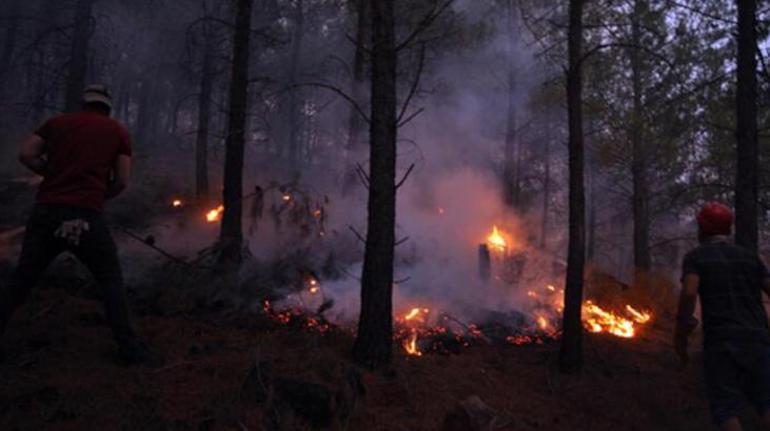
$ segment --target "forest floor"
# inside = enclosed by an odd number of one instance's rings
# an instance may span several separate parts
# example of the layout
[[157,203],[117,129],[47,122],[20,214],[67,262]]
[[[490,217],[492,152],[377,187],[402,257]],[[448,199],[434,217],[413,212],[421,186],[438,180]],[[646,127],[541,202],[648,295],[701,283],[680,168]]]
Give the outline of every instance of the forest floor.
[[[313,429],[263,399],[249,374],[260,363],[273,377],[319,384],[331,394],[310,394],[299,402],[330,401],[332,411],[340,407],[344,385],[354,367],[348,359],[353,337],[339,330],[323,334],[289,327],[265,330],[258,321],[142,315],[136,321],[148,343],[166,358],[163,368],[123,367],[117,363],[109,330],[102,315],[100,302],[60,287],[43,287],[18,311],[2,343],[6,355],[0,367],[0,430],[208,430]],[[559,344],[497,347],[469,347],[459,354],[410,357],[399,352],[389,373],[357,373],[363,392],[345,421],[336,416],[330,429],[367,430],[440,430],[448,412],[459,402],[475,394],[499,416],[500,430],[711,430],[697,353],[691,367],[681,370],[671,351],[669,322],[659,321],[631,340],[588,334],[585,341],[585,370],[580,377],[564,377],[554,367]]]
[[[65,277],[60,270],[53,269],[16,314],[0,344],[4,354],[0,366],[0,430],[302,430],[306,429],[416,431],[472,431],[472,427],[444,427],[448,413],[457,410],[457,404],[475,395],[497,416],[495,430],[613,431],[636,430],[702,431],[711,429],[699,358],[697,351],[690,366],[682,370],[671,350],[671,319],[663,310],[631,340],[587,333],[585,340],[585,367],[581,376],[562,376],[557,369],[558,343],[518,346],[471,346],[458,354],[406,356],[398,345],[392,369],[374,374],[358,369],[349,361],[353,338],[348,331],[334,330],[323,333],[296,326],[277,325],[259,314],[224,317],[221,313],[169,314],[135,301],[136,323],[149,345],[166,359],[162,368],[122,367],[115,358],[115,348],[97,293],[84,281]],[[30,191],[20,194],[10,186],[2,189],[15,199],[4,199],[0,207],[0,230],[12,233],[33,200]],[[16,251],[0,241],[0,261],[13,262]],[[755,416],[749,411],[746,416],[747,429],[754,429]],[[0,273],[7,274],[8,264],[1,264]]]

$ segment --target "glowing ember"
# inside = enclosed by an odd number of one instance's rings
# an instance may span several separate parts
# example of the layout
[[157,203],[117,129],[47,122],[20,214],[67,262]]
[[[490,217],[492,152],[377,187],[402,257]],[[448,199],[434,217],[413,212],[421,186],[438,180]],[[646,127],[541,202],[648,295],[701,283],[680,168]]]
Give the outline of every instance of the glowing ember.
[[220,206],[207,212],[206,214],[206,218],[207,222],[212,223],[219,221],[224,211],[224,207],[225,206],[221,205]]
[[292,198],[291,194],[285,194],[282,196],[282,200],[286,203],[290,202],[292,199]]
[[493,231],[487,238],[487,242],[490,247],[497,250],[501,252],[505,252],[508,248],[508,244],[504,236],[502,235],[497,226],[493,226]]
[[172,207],[177,208],[181,208],[183,205],[183,201],[179,199],[176,199],[172,201]]
[[405,350],[408,355],[420,357],[422,353],[419,349],[417,342],[418,336],[416,332],[412,332],[409,338],[404,341],[403,346]]
[[312,294],[314,295],[319,293],[320,291],[320,284],[317,279],[313,278],[314,277],[309,277],[306,281],[306,282],[308,286],[308,291]]

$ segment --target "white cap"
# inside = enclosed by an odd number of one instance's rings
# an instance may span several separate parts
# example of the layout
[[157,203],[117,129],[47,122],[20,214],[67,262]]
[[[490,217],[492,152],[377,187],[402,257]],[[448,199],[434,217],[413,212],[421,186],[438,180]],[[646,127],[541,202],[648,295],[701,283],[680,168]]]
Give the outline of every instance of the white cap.
[[112,109],[112,98],[106,86],[102,85],[90,85],[83,91],[82,101],[85,103],[101,103]]

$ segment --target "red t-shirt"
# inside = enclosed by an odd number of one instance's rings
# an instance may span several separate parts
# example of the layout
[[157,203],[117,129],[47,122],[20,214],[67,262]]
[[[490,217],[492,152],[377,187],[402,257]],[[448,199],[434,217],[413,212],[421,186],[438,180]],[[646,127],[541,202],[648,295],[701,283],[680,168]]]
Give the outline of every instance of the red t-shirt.
[[84,111],[59,115],[49,120],[35,132],[44,140],[44,149],[47,157],[46,172],[37,196],[38,203],[71,205],[101,211],[104,205],[105,197],[111,172],[119,155],[131,156],[131,145],[128,131],[118,122],[107,116],[94,112]]

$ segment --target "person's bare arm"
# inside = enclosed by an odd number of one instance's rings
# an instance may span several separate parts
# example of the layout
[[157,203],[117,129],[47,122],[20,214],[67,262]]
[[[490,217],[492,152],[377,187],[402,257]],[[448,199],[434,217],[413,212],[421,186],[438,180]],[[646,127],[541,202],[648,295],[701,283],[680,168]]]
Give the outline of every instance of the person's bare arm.
[[108,187],[106,198],[110,199],[115,197],[122,193],[129,185],[130,175],[131,157],[124,155],[118,155],[113,168],[113,178]]
[[19,153],[19,160],[23,165],[36,174],[44,177],[47,163],[44,157],[45,151],[45,143],[42,137],[36,134],[34,134],[22,142]]

